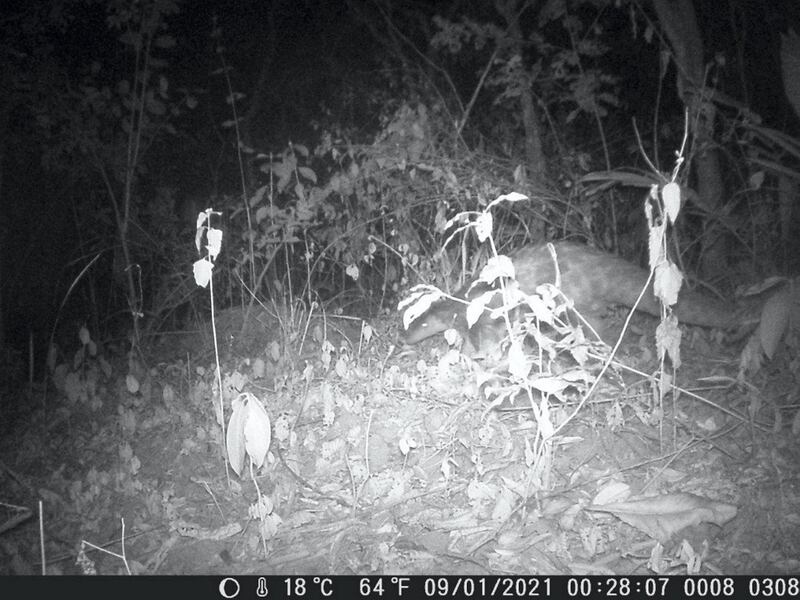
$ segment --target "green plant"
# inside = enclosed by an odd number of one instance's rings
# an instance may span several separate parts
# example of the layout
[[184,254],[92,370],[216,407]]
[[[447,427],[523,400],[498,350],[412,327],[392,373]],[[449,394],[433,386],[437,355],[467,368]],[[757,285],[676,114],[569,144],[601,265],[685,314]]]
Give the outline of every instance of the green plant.
[[[222,447],[221,454],[225,457],[224,447],[225,431],[224,400],[223,395],[222,378],[216,322],[213,273],[214,263],[222,249],[222,231],[211,226],[211,217],[220,214],[209,208],[198,214],[195,241],[196,248],[201,257],[193,264],[193,270],[195,281],[199,286],[204,287],[208,286],[211,309],[211,319],[216,369],[215,373],[217,385],[218,407],[216,417],[222,431],[222,435],[220,439]],[[228,462],[223,457],[226,473],[228,473]],[[201,250],[205,248],[205,253]]]
[[[558,289],[558,257],[551,246],[556,272],[556,282],[542,284],[535,290],[522,290],[515,280],[514,266],[508,257],[499,254],[493,235],[493,210],[502,203],[528,200],[520,194],[509,194],[498,197],[479,213],[459,213],[448,222],[448,226],[458,225],[445,244],[472,229],[481,242],[486,241],[490,249],[490,258],[470,287],[489,286],[487,290],[463,301],[466,305],[466,324],[469,329],[481,320],[502,318],[506,340],[503,346],[504,360],[500,369],[482,373],[478,380],[493,397],[490,408],[522,396],[527,400],[539,428],[530,444],[529,464],[539,485],[548,487],[552,453],[561,431],[583,408],[612,362],[628,324],[610,352],[587,340],[582,329],[564,320],[568,301]],[[680,270],[669,259],[666,251],[667,229],[675,222],[680,210],[680,187],[674,181],[681,163],[679,159],[671,179],[660,185],[653,185],[644,206],[649,226],[651,276],[656,296],[661,300],[664,311],[656,333],[656,345],[661,364],[660,382],[672,381],[664,375],[666,355],[670,357],[673,370],[680,366],[680,330],[670,308],[676,302],[682,281]],[[404,327],[424,313],[444,293],[429,286],[419,286],[399,308],[404,310]],[[577,391],[581,399],[571,411],[553,411],[551,402],[567,400],[566,390]],[[526,348],[527,339],[533,340],[536,349],[533,357]],[[672,387],[661,384],[659,399]]]
[[108,66],[98,61],[88,70],[78,85],[70,89],[67,101],[54,120],[60,120],[62,140],[50,153],[49,160],[55,163],[75,151],[89,160],[79,166],[87,179],[98,181],[107,204],[90,207],[90,202],[84,201],[76,214],[78,229],[84,224],[91,224],[90,230],[113,228],[116,244],[104,239],[93,242],[104,244],[103,250],[113,249],[110,269],[113,273],[111,280],[122,286],[132,327],[134,346],[140,342],[141,322],[146,306],[144,294],[150,291],[149,272],[142,278],[143,267],[153,258],[151,245],[141,238],[143,175],[148,167],[147,154],[163,137],[176,134],[174,123],[185,109],[194,107],[196,102],[189,90],[171,90],[167,72],[168,62],[163,58],[176,44],[167,31],[166,19],[178,12],[178,4],[172,0],[149,0],[143,3],[118,0],[108,6],[107,27],[118,34],[117,40],[130,60],[129,78],[118,77],[105,70]]

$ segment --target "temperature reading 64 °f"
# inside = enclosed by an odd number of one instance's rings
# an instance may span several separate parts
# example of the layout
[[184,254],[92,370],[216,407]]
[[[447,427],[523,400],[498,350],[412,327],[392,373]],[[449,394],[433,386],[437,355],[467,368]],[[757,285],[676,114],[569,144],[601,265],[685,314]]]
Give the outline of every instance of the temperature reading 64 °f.
[[333,596],[334,592],[333,581],[331,578],[321,577],[292,577],[284,579],[286,598],[327,598]]
[[387,578],[386,577],[368,578],[369,577],[360,578],[358,588],[359,596],[363,598],[380,598],[387,597],[402,598],[405,593],[410,591],[411,579],[407,577],[392,576]]

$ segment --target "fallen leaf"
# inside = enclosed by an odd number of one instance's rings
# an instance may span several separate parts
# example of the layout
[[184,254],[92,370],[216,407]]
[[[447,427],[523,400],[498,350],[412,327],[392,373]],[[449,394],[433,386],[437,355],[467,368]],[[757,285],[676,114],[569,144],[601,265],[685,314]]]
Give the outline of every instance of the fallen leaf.
[[721,526],[737,515],[737,506],[715,501],[686,492],[644,498],[627,502],[588,506],[586,510],[597,512],[606,512],[612,514],[632,526],[643,531],[665,545],[675,533],[687,527],[706,522]]

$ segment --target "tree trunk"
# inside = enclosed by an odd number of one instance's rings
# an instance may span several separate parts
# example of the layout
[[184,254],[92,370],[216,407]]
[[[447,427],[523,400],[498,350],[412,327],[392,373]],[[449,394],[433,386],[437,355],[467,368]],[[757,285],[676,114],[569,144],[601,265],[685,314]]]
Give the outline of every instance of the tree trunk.
[[541,184],[545,171],[545,164],[542,146],[542,134],[539,122],[539,116],[531,87],[532,83],[528,72],[525,68],[523,49],[523,36],[519,21],[521,13],[520,8],[525,4],[516,0],[495,0],[495,8],[507,23],[511,49],[513,55],[519,58],[522,81],[518,82],[520,93],[519,99],[525,138],[525,158],[528,172],[536,184]]

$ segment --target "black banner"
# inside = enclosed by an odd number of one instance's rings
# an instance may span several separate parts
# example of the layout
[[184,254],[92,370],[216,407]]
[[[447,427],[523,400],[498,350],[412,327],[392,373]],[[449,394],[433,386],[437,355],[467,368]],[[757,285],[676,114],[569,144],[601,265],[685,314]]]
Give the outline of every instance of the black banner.
[[520,598],[549,598],[585,600],[608,599],[657,599],[746,598],[800,598],[800,577],[776,576],[707,576],[685,577],[633,576],[386,576],[211,576],[193,577],[146,576],[130,577],[0,577],[0,592],[4,598],[69,598],[115,600],[122,596],[146,600],[158,598],[186,598],[192,600],[219,599],[322,600],[334,598],[387,600]]

